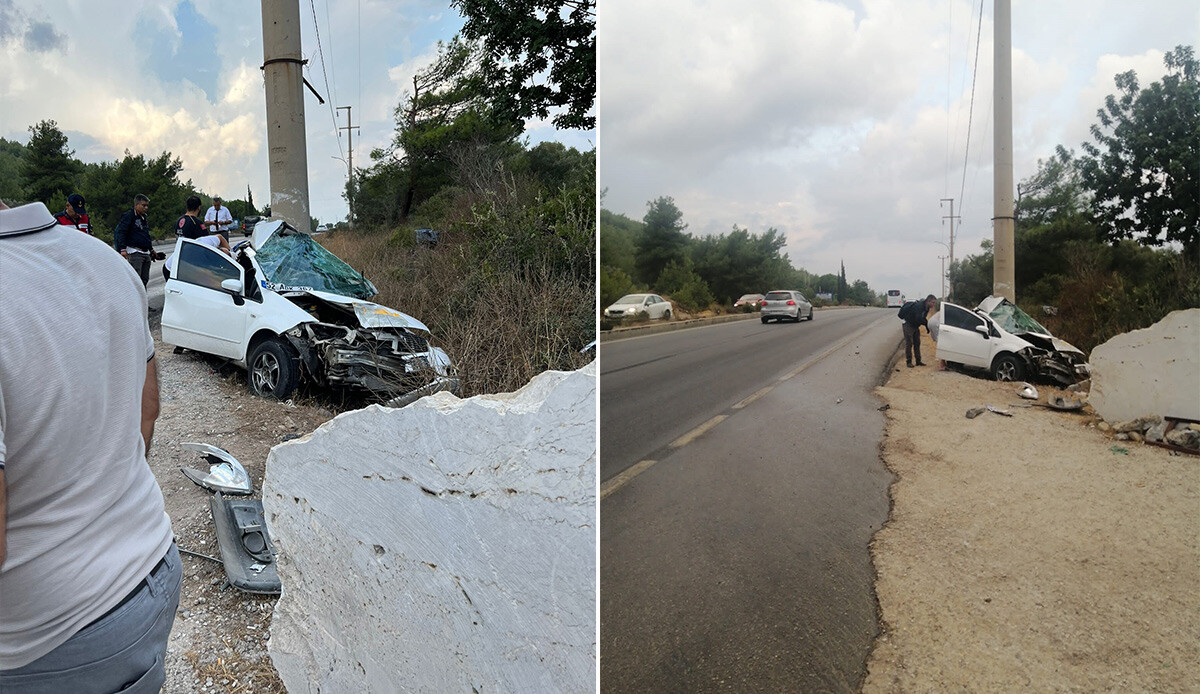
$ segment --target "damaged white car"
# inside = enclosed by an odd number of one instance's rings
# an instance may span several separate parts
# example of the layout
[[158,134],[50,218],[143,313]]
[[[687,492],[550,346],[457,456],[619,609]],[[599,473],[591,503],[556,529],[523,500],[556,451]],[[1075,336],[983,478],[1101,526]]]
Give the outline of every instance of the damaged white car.
[[1052,336],[1048,330],[1003,297],[991,296],[984,299],[974,311],[943,301],[939,314],[940,326],[937,342],[937,357],[948,362],[988,370],[997,381],[1015,381],[1043,379],[1067,386],[1090,377],[1090,368],[1082,352],[1068,343]]
[[303,379],[317,384],[367,390],[394,408],[441,390],[457,391],[459,383],[447,353],[429,343],[429,328],[411,316],[366,300],[378,293],[369,280],[304,234],[279,219],[256,224],[250,239],[233,248],[233,257],[194,240],[177,239],[174,268],[163,289],[162,340],[171,345],[226,358],[248,371],[249,388],[260,396],[286,399]]

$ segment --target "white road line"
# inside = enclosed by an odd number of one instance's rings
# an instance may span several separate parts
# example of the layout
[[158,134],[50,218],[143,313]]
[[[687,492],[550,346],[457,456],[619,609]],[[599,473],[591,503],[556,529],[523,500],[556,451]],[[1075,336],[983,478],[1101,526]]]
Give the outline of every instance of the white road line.
[[678,448],[684,446],[716,426],[721,422],[727,418],[727,415],[717,415],[703,424],[677,439],[669,445],[671,448]]
[[654,465],[658,461],[652,460],[644,460],[639,462],[605,482],[601,485],[600,498],[602,500]]

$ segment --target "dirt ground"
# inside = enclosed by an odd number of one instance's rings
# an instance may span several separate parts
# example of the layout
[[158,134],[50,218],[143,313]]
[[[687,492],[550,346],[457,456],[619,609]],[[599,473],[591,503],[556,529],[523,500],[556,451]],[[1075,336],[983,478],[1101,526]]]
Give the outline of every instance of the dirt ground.
[[[872,542],[883,631],[869,659],[863,692],[1151,691],[1198,692],[1200,684],[1200,458],[1142,444],[1117,440],[1097,429],[1094,412],[1064,413],[1040,407],[1019,407],[1015,386],[953,371],[938,371],[934,358],[927,367],[907,369],[902,362],[879,393],[889,407],[883,458],[896,477],[889,521]],[[987,412],[968,420],[966,410],[990,404],[1011,411],[1012,418]],[[1059,390],[1039,384],[1040,403]],[[927,335],[923,334],[925,355],[935,353]]]
[[[161,414],[157,422],[149,463],[160,485],[183,560],[184,572],[180,604],[168,645],[166,694],[205,692],[285,692],[267,652],[270,620],[275,598],[247,594],[225,586],[225,573],[221,563],[185,554],[184,550],[213,557],[220,556],[208,504],[211,493],[196,485],[179,472],[181,465],[206,471],[209,465],[196,454],[180,449],[182,442],[204,442],[227,450],[245,466],[255,488],[254,498],[261,498],[261,484],[267,455],[273,444],[309,433],[334,415],[328,405],[301,398],[300,404],[269,401],[250,395],[243,372],[214,359],[188,352],[178,355],[159,341],[156,346],[160,377]],[[155,339],[161,337],[155,324]]]

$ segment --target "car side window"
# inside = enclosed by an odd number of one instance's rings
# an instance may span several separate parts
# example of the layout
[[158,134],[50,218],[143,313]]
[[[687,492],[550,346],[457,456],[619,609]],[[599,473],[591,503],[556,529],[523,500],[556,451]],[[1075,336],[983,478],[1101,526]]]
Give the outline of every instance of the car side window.
[[945,325],[970,331],[974,331],[975,326],[986,325],[982,318],[972,313],[953,305],[944,304],[945,314]]
[[177,270],[177,280],[224,292],[221,286],[222,281],[229,279],[241,279],[241,270],[235,263],[220,252],[198,244],[182,243]]

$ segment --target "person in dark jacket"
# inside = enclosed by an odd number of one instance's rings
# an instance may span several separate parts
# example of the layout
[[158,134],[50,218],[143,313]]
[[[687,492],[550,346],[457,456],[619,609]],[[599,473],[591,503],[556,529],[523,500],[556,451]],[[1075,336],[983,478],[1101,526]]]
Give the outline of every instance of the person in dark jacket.
[[913,357],[915,353],[917,367],[926,365],[921,361],[919,329],[923,324],[929,332],[927,314],[937,306],[937,298],[931,294],[922,301],[910,301],[905,303],[898,312],[898,317],[903,321],[902,326],[905,343],[906,366],[910,368],[914,366]]
[[146,216],[149,206],[149,198],[139,193],[134,199],[133,208],[123,214],[114,231],[114,247],[129,262],[141,279],[144,286],[148,284],[150,268],[154,254],[149,227]]

